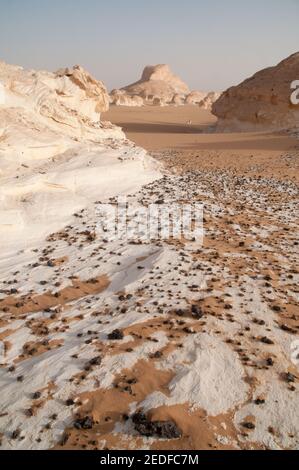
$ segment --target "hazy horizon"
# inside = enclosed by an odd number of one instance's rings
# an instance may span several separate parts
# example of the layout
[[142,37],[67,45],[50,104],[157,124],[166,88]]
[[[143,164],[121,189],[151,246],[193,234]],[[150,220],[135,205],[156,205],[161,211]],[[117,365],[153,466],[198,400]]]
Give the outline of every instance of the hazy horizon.
[[247,2],[212,0],[208,2],[199,0],[187,0],[183,3],[177,0],[171,0],[145,2],[112,0],[108,3],[94,0],[66,0],[62,3],[57,0],[21,0],[0,1],[0,60],[28,68],[54,70],[79,63],[97,78],[104,81],[109,89],[121,87],[138,80],[145,65],[163,63],[169,64],[173,72],[180,76],[192,89],[221,90],[238,83],[262,68],[274,65],[299,49],[299,0],[254,0]]

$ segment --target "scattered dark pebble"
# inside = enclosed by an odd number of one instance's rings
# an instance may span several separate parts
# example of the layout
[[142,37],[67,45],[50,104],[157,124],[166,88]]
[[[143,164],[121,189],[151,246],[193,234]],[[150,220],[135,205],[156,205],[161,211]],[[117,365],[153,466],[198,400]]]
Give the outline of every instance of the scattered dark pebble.
[[74,427],[79,430],[82,429],[86,430],[91,429],[92,429],[95,423],[92,417],[87,416],[87,417],[77,419],[74,423]]
[[283,373],[282,376],[283,380],[287,382],[288,383],[294,383],[296,379],[296,378],[292,373],[288,372],[287,373]]
[[108,339],[111,340],[122,340],[124,337],[124,335],[122,331],[118,329],[117,329],[113,331],[109,334],[108,335]]
[[132,416],[132,420],[135,426],[135,430],[140,434],[147,437],[156,437],[162,439],[177,439],[182,437],[182,431],[178,427],[173,421],[150,421],[144,413],[137,413]]
[[251,422],[243,422],[242,425],[244,428],[251,430],[254,430],[255,428],[255,424],[254,424]]

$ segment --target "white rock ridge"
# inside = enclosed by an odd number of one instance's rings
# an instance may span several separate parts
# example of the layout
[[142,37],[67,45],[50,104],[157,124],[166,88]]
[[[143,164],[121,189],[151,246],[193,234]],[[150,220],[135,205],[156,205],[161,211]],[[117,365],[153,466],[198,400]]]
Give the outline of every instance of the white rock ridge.
[[101,122],[101,112],[109,109],[109,95],[103,83],[95,79],[80,66],[61,70],[55,73],[30,71],[0,62],[0,233],[1,255],[6,247],[14,250],[63,226],[74,211],[84,207],[100,197],[108,197],[137,188],[155,178],[156,173],[151,166],[151,160],[144,151],[127,141],[121,129],[109,123]]
[[299,105],[292,104],[291,99],[291,83],[295,80],[299,79],[299,51],[281,62],[276,66],[268,68],[258,72],[237,86],[232,87],[223,93],[213,106],[212,111],[219,119],[219,124],[228,127],[245,127],[249,128],[262,126],[275,129],[298,128],[299,124]]

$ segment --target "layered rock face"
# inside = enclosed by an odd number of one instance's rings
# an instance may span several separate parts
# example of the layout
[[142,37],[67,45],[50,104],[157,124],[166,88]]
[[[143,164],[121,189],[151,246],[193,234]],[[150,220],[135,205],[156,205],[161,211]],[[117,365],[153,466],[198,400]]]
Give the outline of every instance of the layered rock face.
[[[67,95],[69,89],[70,93],[73,90],[69,88],[69,81],[80,89],[86,94],[85,98],[95,101],[94,102],[93,106],[95,106],[94,113],[95,111],[95,121],[99,117],[96,115],[106,111],[109,109],[109,98],[107,90],[105,86],[102,82],[95,79],[79,65],[73,67],[73,69],[65,68],[67,69],[62,69],[56,72],[56,78],[63,78],[63,92]],[[84,106],[82,109],[82,99],[81,101],[80,111],[84,113]],[[75,91],[78,93],[78,90]],[[88,111],[86,114],[88,115]]]
[[0,63],[0,124],[2,128],[6,127],[6,136],[13,126],[16,132],[25,133],[30,130],[30,137],[34,138],[32,127],[36,130],[45,129],[49,132],[54,132],[64,136],[82,138],[98,133],[101,128],[100,113],[109,110],[109,95],[103,83],[94,79],[89,73],[79,66],[69,69],[60,70],[56,73],[27,71],[20,67]]
[[10,162],[13,166],[16,161],[15,156],[20,154],[31,159],[36,154],[37,158],[48,157],[62,152],[74,146],[74,143],[96,142],[109,137],[121,138],[125,137],[120,129],[110,124],[100,122],[101,113],[109,109],[109,95],[103,83],[96,80],[80,66],[76,66],[71,69],[64,69],[54,73],[43,71],[27,71],[21,67],[9,65],[1,62],[0,67],[0,156],[4,151],[6,158],[11,155]]
[[279,129],[288,128],[298,128],[299,124],[299,106],[291,103],[291,83],[295,80],[299,80],[299,53],[296,53],[281,62],[276,66],[264,69],[242,83],[240,85],[229,88],[215,103],[212,108],[212,113],[219,118],[219,124],[223,126],[232,127],[256,127],[265,126],[269,128]]

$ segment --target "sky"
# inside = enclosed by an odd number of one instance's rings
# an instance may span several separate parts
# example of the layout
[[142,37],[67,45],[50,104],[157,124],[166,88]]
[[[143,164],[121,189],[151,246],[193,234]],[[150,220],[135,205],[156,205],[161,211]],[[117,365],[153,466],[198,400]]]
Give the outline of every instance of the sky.
[[273,65],[299,50],[299,0],[105,0],[0,0],[0,60],[27,68],[53,70],[63,67],[80,64],[98,79],[103,80],[109,89],[122,87],[136,81],[140,76],[145,65],[165,63],[193,89],[208,90],[223,90],[240,82],[260,69]]

